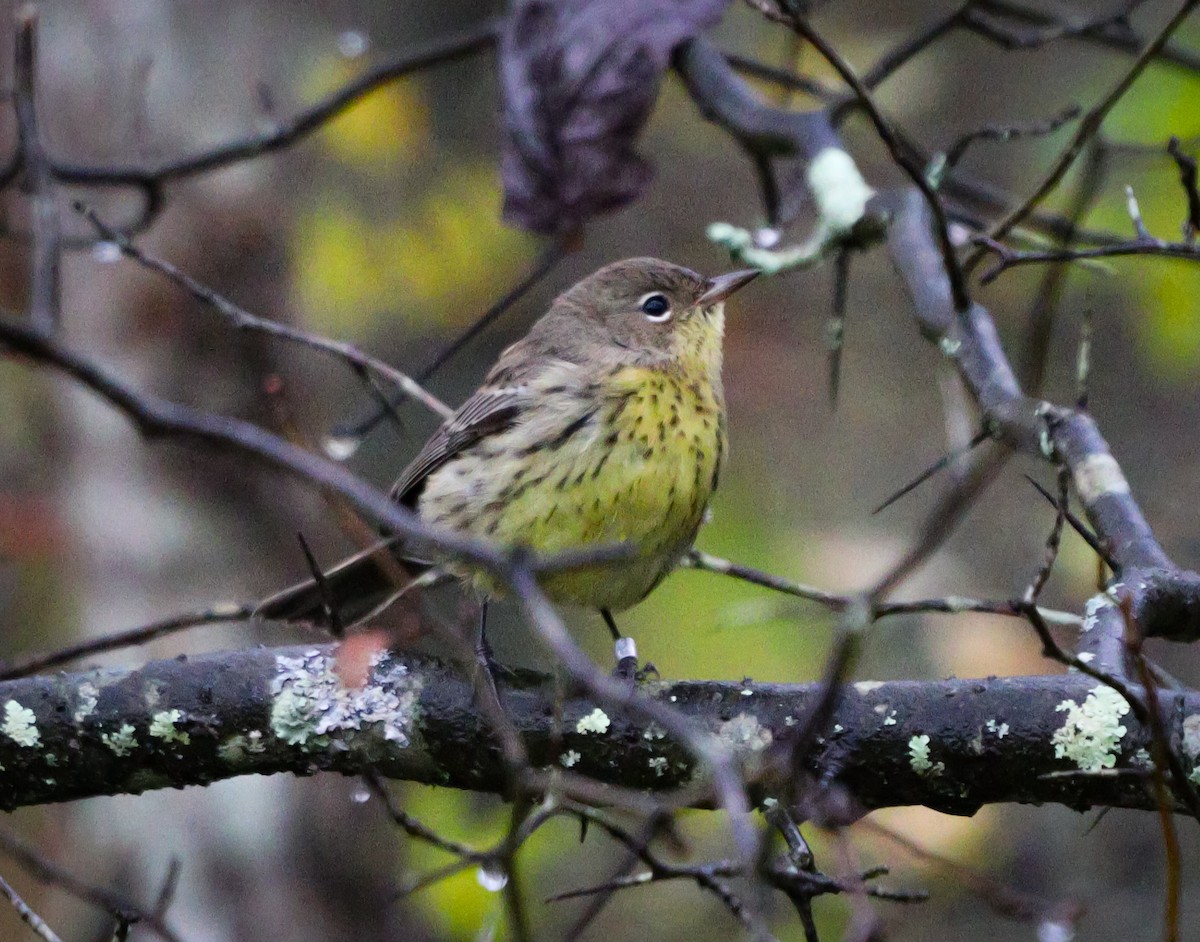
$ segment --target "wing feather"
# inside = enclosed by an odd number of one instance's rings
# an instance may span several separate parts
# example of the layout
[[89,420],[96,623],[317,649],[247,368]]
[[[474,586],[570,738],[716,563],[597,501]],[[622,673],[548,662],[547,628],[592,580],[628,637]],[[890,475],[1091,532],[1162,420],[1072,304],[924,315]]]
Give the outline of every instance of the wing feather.
[[442,425],[400,475],[391,492],[392,499],[410,507],[414,505],[428,476],[459,454],[484,438],[509,428],[528,404],[530,397],[527,387],[526,386],[484,387],[471,396],[448,421]]

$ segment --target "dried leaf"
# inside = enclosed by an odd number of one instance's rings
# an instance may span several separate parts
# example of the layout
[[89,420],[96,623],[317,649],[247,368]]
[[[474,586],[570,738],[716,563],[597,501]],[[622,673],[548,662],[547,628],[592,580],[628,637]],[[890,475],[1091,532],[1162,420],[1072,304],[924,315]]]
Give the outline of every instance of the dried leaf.
[[651,167],[632,147],[648,116],[674,48],[717,22],[729,0],[517,0],[500,42],[500,72],[504,118],[502,172],[505,191],[504,217],[511,223],[542,233],[571,233],[593,215],[623,206],[640,195],[652,177]]

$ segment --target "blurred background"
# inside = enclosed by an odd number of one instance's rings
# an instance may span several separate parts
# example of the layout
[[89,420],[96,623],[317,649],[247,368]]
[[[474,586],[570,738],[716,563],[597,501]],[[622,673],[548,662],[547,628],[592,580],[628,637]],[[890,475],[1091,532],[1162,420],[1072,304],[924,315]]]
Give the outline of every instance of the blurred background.
[[[344,339],[416,374],[530,268],[545,244],[501,224],[494,57],[488,52],[384,87],[327,127],[283,152],[175,184],[142,244],[257,314]],[[0,361],[0,658],[14,658],[223,600],[253,600],[304,574],[298,530],[326,563],[354,548],[319,495],[248,463],[171,443],[147,445],[120,416],[58,378]],[[870,510],[945,450],[942,356],[920,338],[885,251],[853,260],[840,401],[828,403],[825,325],[831,307],[832,265],[759,282],[739,297],[729,315],[726,366],[732,450],[701,549],[829,589],[863,588],[903,553],[938,490],[928,486],[875,517]],[[183,867],[169,921],[190,942],[504,938],[499,898],[466,873],[396,902],[397,886],[447,861],[399,836],[353,780],[279,777],[20,811],[4,822],[54,860],[151,905],[174,859]],[[498,11],[473,2],[75,2],[42,3],[38,112],[50,153],[76,164],[147,166],[268,129],[382,59]],[[1091,406],[1164,548],[1182,566],[1200,567],[1196,485],[1200,464],[1200,266],[1132,258],[1069,273],[1055,322],[1045,394],[1071,401],[1082,314],[1095,319]],[[150,392],[283,429],[318,447],[333,427],[369,411],[370,399],[342,363],[233,330],[171,285],[102,247],[71,253],[64,262],[64,332],[70,343]],[[559,291],[609,260],[652,253],[714,275],[731,264],[703,235],[709,222],[762,223],[751,165],[668,77],[641,146],[658,173],[646,199],[591,225],[581,249],[435,375],[430,389],[455,404]],[[1151,814],[999,806],[965,820],[909,808],[873,815],[923,845],[1042,898],[1082,903],[1081,938],[1113,940],[1156,936],[1163,906],[1162,840]],[[1037,51],[1003,52],[975,36],[953,33],[900,71],[877,95],[883,108],[933,150],[984,124],[1045,120],[1073,102],[1091,106],[1123,72],[1129,57],[1070,39]],[[822,610],[708,574],[681,571],[620,622],[664,676],[806,682],[820,674],[833,620]],[[1194,155],[1200,130],[1200,75],[1153,64],[1105,123],[1107,173],[1085,225],[1131,234],[1123,187],[1132,184],[1154,234],[1177,239],[1185,203],[1164,143],[1177,134]],[[1018,595],[1037,569],[1054,513],[1020,475],[1052,481],[1047,467],[1017,458],[930,563],[900,588],[897,597]],[[1030,629],[1016,620],[962,615],[888,619],[873,630],[858,676],[874,679],[1053,673]],[[924,906],[879,905],[893,939],[1034,939],[1034,927],[1004,920],[951,875],[866,832],[851,835],[861,863],[893,866],[888,884],[932,891]],[[560,938],[582,909],[579,902],[541,904],[544,896],[604,880],[621,857],[602,837],[564,823],[546,828],[520,855],[538,938]],[[715,901],[682,883],[627,891],[585,938],[726,939],[740,930]],[[859,71],[949,5],[895,1],[822,5],[815,23]],[[396,787],[404,808],[444,834],[482,846],[501,835],[508,813],[496,800],[429,787]],[[1072,131],[1046,138],[973,146],[964,165],[1017,195],[1029,192]],[[436,423],[416,406],[403,406],[403,429],[386,422],[348,461],[385,488]],[[102,939],[107,919],[0,860],[0,872],[65,939]],[[777,65],[791,62],[791,37],[735,3],[714,35],[720,45]],[[1045,273],[1030,266],[978,291],[1007,341],[1018,342]],[[267,634],[245,626],[204,628],[107,659],[118,663],[306,636]],[[1077,612],[1096,584],[1096,564],[1080,540],[1070,535],[1044,601]],[[878,189],[901,180],[866,121],[851,119],[845,139]],[[29,258],[19,238],[0,241],[0,299],[7,310],[25,309]],[[501,662],[546,667],[545,657],[511,613],[499,612],[491,633]],[[684,816],[695,855],[721,856],[724,830],[711,814]],[[108,191],[83,194],[113,224],[137,214],[138,194]],[[570,616],[588,653],[607,664],[610,640],[596,617]],[[850,912],[842,899],[816,903],[825,938],[838,938]],[[1196,653],[1176,646],[1155,651],[1184,681],[1195,682]],[[6,229],[26,230],[28,203],[11,188],[3,194]],[[1145,3],[1133,22],[1154,30],[1175,5]],[[1186,887],[1200,886],[1190,824],[1184,820]],[[781,897],[775,925],[782,940],[802,937]],[[0,939],[23,939],[29,932],[0,906]],[[837,853],[816,834],[818,862],[837,868]],[[1177,41],[1200,51],[1200,23],[1191,22]],[[827,68],[802,53],[800,67],[834,83]],[[68,203],[61,200],[66,230],[84,232]],[[1066,208],[1076,173],[1049,206]],[[1200,903],[1193,891],[1184,900],[1194,925]]]

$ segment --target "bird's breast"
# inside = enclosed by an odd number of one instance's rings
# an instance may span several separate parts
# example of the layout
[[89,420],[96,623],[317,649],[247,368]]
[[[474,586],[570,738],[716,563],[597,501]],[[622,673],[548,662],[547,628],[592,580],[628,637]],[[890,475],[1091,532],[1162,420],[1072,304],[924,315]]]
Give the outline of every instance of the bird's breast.
[[470,450],[432,475],[420,502],[421,516],[431,522],[510,545],[525,545],[541,554],[598,544],[626,542],[636,548],[637,559],[557,575],[543,582],[549,596],[557,601],[615,610],[630,606],[646,595],[690,546],[717,481],[725,447],[724,408],[719,386],[701,377],[629,365],[606,372],[572,388],[554,390],[527,411],[513,427]]

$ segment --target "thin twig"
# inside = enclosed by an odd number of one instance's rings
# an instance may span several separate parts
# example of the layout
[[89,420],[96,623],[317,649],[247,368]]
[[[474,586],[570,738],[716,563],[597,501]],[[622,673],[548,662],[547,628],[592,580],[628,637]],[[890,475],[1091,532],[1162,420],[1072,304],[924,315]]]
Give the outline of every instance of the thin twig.
[[53,172],[41,138],[35,102],[38,36],[38,13],[31,3],[18,10],[14,62],[14,100],[19,132],[19,159],[25,171],[25,186],[30,195],[32,220],[29,306],[31,322],[46,331],[54,329],[60,318],[62,237],[61,224],[55,200]]
[[[1084,116],[1071,140],[1061,152],[1050,170],[1027,199],[993,226],[986,236],[991,240],[1002,239],[1057,187],[1089,140],[1098,130],[1110,111],[1129,89],[1195,7],[1200,0],[1184,0],[1178,10],[1145,47],[1140,54],[1104,97]],[[965,262],[968,269],[973,268],[983,254],[980,249]]]
[[[566,257],[566,249],[563,243],[555,241],[544,250],[518,282],[453,341],[439,352],[429,364],[418,374],[417,382],[425,383],[447,362],[477,335],[509,310],[554,270],[557,265]],[[384,406],[371,411],[367,416],[351,424],[336,426],[331,433],[334,437],[357,441],[370,433],[398,402],[390,401]]]
[[174,616],[121,632],[90,639],[43,654],[31,656],[6,666],[0,664],[0,682],[32,675],[92,655],[148,643],[159,638],[194,627],[244,621],[253,615],[255,604],[230,604],[211,606],[206,609]]
[[0,875],[0,894],[7,898],[21,920],[27,924],[34,933],[46,942],[61,942],[60,938],[44,921],[20,896],[4,878]]
[[338,357],[355,366],[374,372],[396,386],[404,396],[417,400],[443,419],[453,415],[453,410],[431,394],[410,377],[379,359],[364,353],[352,344],[332,340],[253,315],[169,262],[151,255],[137,246],[126,236],[105,223],[89,206],[76,202],[75,210],[84,215],[102,237],[118,247],[122,254],[146,268],[160,273],[201,302],[213,308],[238,329],[264,333]]
[[48,860],[7,832],[0,831],[0,852],[14,860],[35,879],[42,883],[57,887],[75,898],[120,917],[141,923],[167,942],[181,942],[180,938],[156,913],[143,911],[121,894],[89,883],[67,870]]
[[945,210],[937,193],[931,185],[922,167],[914,163],[903,144],[874,101],[870,91],[839,52],[814,30],[809,22],[797,14],[790,14],[787,19],[794,29],[815,47],[854,92],[895,162],[909,177],[927,201],[934,220],[934,231],[942,256],[956,309],[963,312],[970,304],[970,297],[965,277],[951,240]]

